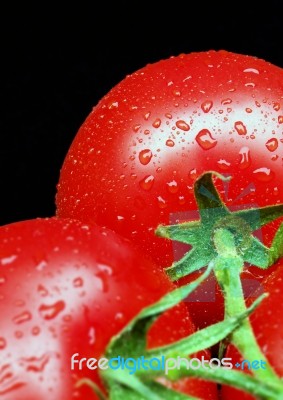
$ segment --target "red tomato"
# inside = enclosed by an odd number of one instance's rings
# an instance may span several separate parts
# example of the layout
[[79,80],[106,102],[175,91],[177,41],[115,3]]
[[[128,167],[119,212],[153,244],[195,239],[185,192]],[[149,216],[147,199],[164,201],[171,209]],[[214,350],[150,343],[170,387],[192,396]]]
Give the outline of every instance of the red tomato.
[[[227,206],[232,210],[239,207],[265,206],[283,202],[283,170],[282,166],[283,136],[283,70],[267,61],[250,56],[224,51],[206,51],[176,56],[147,65],[124,79],[105,95],[93,109],[81,126],[66,156],[61,170],[56,199],[57,215],[61,217],[74,217],[86,222],[94,222],[112,229],[137,244],[161,266],[168,267],[184,253],[184,246],[166,239],[156,237],[155,230],[159,224],[170,224],[197,218],[197,208],[193,192],[194,181],[205,171],[213,170],[233,177],[229,184],[218,181],[217,186]],[[222,296],[215,290],[215,280],[211,279],[194,296],[190,302],[192,315],[199,327],[220,320],[223,314]],[[269,244],[277,225],[273,223],[261,231],[264,242]],[[255,270],[256,275],[248,275],[247,286],[254,285],[262,274]]]
[[[81,357],[101,357],[111,337],[118,332],[144,307],[156,301],[174,287],[162,270],[140,254],[127,240],[104,228],[91,227],[79,222],[54,218],[32,220],[14,223],[0,228],[0,371],[0,398],[4,400],[45,400],[96,399],[95,395],[85,385],[80,391],[74,388],[75,381],[83,377],[88,377],[100,384],[98,374],[84,367],[81,371],[77,370],[71,371],[71,356],[75,353],[79,353]],[[149,346],[162,345],[181,338],[193,332],[194,328],[184,304],[180,304],[157,320],[150,332],[148,339]],[[207,399],[216,399],[216,385],[188,377],[176,384],[176,389]]]
[[[250,318],[257,340],[264,354],[279,376],[283,378],[283,356],[282,352],[283,344],[283,318],[282,320],[283,308],[282,296],[283,288],[283,259],[281,258],[276,264],[276,270],[262,282],[262,286],[254,293],[253,298],[257,297],[264,292],[270,294],[251,315]],[[251,400],[256,398],[231,387],[223,386],[221,395],[223,400],[238,400],[236,399]],[[229,344],[225,357],[231,357],[233,364],[244,361],[236,348]],[[252,302],[252,298],[248,298],[247,303],[249,306]],[[245,369],[250,373],[253,371]]]

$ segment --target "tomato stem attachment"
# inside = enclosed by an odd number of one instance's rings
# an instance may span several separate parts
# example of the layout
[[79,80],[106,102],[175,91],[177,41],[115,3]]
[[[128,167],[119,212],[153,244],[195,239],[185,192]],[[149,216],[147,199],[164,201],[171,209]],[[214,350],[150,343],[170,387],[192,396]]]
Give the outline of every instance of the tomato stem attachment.
[[[279,228],[275,235],[274,239],[270,248],[267,247],[254,236],[253,232],[270,222],[283,216],[283,204],[259,208],[250,208],[233,212],[229,210],[223,202],[214,184],[213,178],[219,178],[224,181],[231,178],[224,177],[213,171],[209,171],[200,176],[195,183],[194,194],[199,210],[200,219],[176,225],[159,226],[156,231],[158,236],[188,244],[192,247],[182,259],[175,262],[166,271],[171,280],[175,281],[207,265],[212,268],[223,294],[225,307],[225,320],[238,316],[246,310],[246,306],[241,279],[241,273],[246,263],[265,269],[274,264],[283,254],[283,223]],[[239,327],[231,333],[230,340],[238,349],[244,358],[251,360],[261,360],[265,362],[266,368],[253,371],[254,376],[277,389],[277,398],[281,398],[283,394],[283,383],[277,375],[262,352],[257,342],[249,318],[243,321]]]

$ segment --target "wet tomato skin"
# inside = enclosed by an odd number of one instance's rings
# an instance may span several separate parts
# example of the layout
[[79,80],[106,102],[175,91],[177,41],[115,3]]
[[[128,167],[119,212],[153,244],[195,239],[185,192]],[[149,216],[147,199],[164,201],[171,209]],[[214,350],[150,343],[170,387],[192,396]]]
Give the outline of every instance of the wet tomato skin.
[[[81,358],[100,358],[112,336],[117,333],[144,307],[156,301],[163,295],[174,288],[162,270],[146,257],[141,254],[130,242],[110,230],[68,219],[59,219],[55,217],[16,222],[0,228],[0,400],[44,400],[97,399],[92,391],[84,385],[80,391],[73,386],[79,378],[87,377],[102,385],[97,373],[86,368],[71,370],[71,356],[75,353],[79,353]],[[164,345],[194,332],[194,326],[188,314],[187,307],[181,303],[158,320],[151,329],[148,339],[148,346]],[[198,395],[202,398],[216,399],[216,385],[193,379],[188,379],[176,384],[176,388],[187,393]]]
[[[154,231],[159,224],[170,224],[198,218],[196,203],[193,194],[193,185],[198,176],[209,169],[232,176],[230,183],[216,182],[226,204],[232,209],[240,207],[264,206],[283,202],[282,180],[283,176],[282,160],[283,140],[283,70],[267,61],[252,56],[212,50],[174,56],[148,65],[126,77],[103,97],[83,122],[70,147],[61,169],[56,198],[57,215],[61,217],[74,217],[86,222],[94,222],[112,229],[138,245],[159,265],[167,267],[180,258],[185,250],[179,243],[156,237]],[[200,326],[219,320],[224,313],[220,295],[220,303],[213,300],[215,292],[215,281],[211,281],[212,297],[208,299],[199,294],[199,301],[190,306],[196,322]],[[260,232],[263,240],[267,245],[273,236],[276,224],[271,224]],[[198,317],[205,304],[207,317]],[[255,271],[256,280],[265,274]]]

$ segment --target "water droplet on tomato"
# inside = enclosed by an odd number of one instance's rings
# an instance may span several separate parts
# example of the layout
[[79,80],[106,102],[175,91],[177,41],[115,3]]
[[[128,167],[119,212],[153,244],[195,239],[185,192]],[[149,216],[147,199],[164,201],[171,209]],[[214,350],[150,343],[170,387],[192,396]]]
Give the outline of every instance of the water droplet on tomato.
[[273,108],[275,111],[279,111],[280,109],[280,104],[277,102],[276,101],[273,105]]
[[242,121],[236,121],[234,125],[234,126],[236,130],[239,135],[245,135],[247,134],[247,130],[245,125],[244,125]]
[[191,169],[189,172],[189,178],[195,180],[197,177],[197,171],[194,167],[194,169]]
[[217,140],[213,138],[211,132],[207,129],[203,129],[197,134],[196,139],[196,140],[200,147],[204,150],[209,150],[216,146],[217,144]]
[[166,145],[169,147],[174,147],[175,143],[173,140],[169,139],[167,140],[166,141]]
[[240,169],[244,169],[249,167],[251,163],[250,151],[248,147],[245,146],[241,148],[239,152],[240,158],[240,166],[239,164]]
[[124,316],[125,315],[121,312],[117,312],[115,315],[114,319],[117,321],[119,321],[123,320]]
[[158,195],[157,200],[159,208],[163,209],[167,207],[167,203],[165,199],[163,197],[159,196]]
[[148,175],[146,176],[139,182],[139,186],[144,190],[148,191],[152,188],[154,181],[154,176],[152,175]]
[[43,372],[46,366],[50,360],[51,354],[52,353],[47,353],[37,357],[36,356],[28,357],[22,357],[21,359],[21,363],[22,361],[25,370],[38,373]]
[[43,270],[48,265],[47,262],[48,261],[43,260],[41,261],[37,264],[36,269],[39,271]]
[[6,278],[4,276],[0,276],[0,285],[4,284],[6,282]]
[[222,106],[223,105],[227,105],[232,103],[232,99],[228,98],[224,99],[221,101]]
[[2,337],[0,337],[0,350],[6,349],[5,348],[7,344],[6,340]]
[[45,286],[44,286],[41,284],[39,284],[37,288],[38,291],[40,295],[44,297],[48,295],[49,292],[48,291]]
[[244,110],[248,113],[252,113],[252,109],[251,108],[247,108]]
[[15,324],[21,324],[28,321],[32,319],[32,316],[30,312],[28,311],[24,311],[26,312],[23,312],[19,314],[12,319]]
[[167,183],[167,188],[170,193],[176,193],[178,190],[179,189],[178,186],[177,182],[175,180],[171,180],[173,181]]
[[60,300],[50,305],[46,305],[44,304],[40,305],[39,310],[40,315],[46,320],[48,320],[56,318],[59,314],[59,313],[63,311],[65,307],[66,306],[64,301]]
[[32,335],[37,336],[40,332],[41,331],[39,327],[38,326],[34,326],[32,329]]
[[172,119],[172,114],[168,113],[166,113],[165,116],[166,118],[171,119]]
[[95,343],[96,339],[96,332],[94,327],[90,327],[88,334],[89,340],[89,344],[92,345]]
[[190,130],[190,126],[183,120],[180,120],[176,121],[176,124],[177,128],[178,128],[184,131],[188,131]]
[[185,197],[183,196],[179,196],[178,201],[179,199],[179,204],[182,205],[186,204],[185,203]]
[[204,101],[201,105],[201,109],[202,107],[203,112],[208,113],[211,109],[213,106],[213,102],[209,100]]
[[138,132],[141,127],[141,125],[139,124],[137,124],[133,126],[133,130],[136,134]]
[[281,116],[278,116],[278,123],[281,124],[283,123],[283,115],[279,115]]
[[151,114],[150,112],[146,112],[148,113],[144,114],[144,116],[143,116],[146,121],[148,120]]
[[279,157],[278,155],[272,155],[271,159],[272,161],[276,161]]
[[256,86],[254,82],[249,82],[244,84],[246,85],[244,86],[254,88]]
[[15,333],[14,334],[17,339],[21,339],[23,336],[23,332],[21,331],[15,331]]
[[73,286],[76,288],[82,287],[84,283],[83,279],[80,277],[78,277],[74,279],[73,282]]
[[150,149],[145,149],[141,151],[140,150],[139,156],[139,160],[142,165],[146,165],[151,161],[152,157],[152,153]]
[[272,152],[276,150],[278,147],[278,140],[276,138],[272,138],[268,140],[265,145],[266,145],[267,149]]
[[161,124],[161,119],[160,118],[156,118],[154,122],[153,121],[152,125],[154,128],[159,128]]
[[259,74],[259,71],[255,68],[247,68],[243,70],[243,72],[250,73],[251,73]]
[[145,129],[144,132],[145,135],[149,135],[150,134],[150,130],[149,129]]
[[221,159],[217,161],[217,163],[222,170],[225,170],[229,169],[229,168],[231,164],[232,163],[230,163],[224,159]]
[[274,173],[271,169],[264,167],[254,170],[253,172],[255,175],[257,180],[264,182],[269,182],[273,179],[275,174]]

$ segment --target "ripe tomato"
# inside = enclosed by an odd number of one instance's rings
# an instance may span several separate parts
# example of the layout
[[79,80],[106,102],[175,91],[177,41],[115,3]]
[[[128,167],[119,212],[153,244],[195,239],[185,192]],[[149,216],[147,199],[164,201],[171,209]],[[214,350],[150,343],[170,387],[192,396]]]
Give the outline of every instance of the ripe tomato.
[[[283,170],[282,166],[283,132],[283,70],[267,61],[250,56],[224,51],[206,51],[176,56],[147,65],[124,79],[105,95],[92,110],[78,131],[62,165],[56,198],[57,215],[61,217],[74,217],[86,222],[94,222],[112,229],[137,244],[161,266],[168,267],[188,249],[178,243],[155,236],[155,230],[160,223],[166,225],[197,218],[197,208],[193,192],[194,181],[204,172],[210,170],[233,176],[229,183],[218,182],[217,186],[227,206],[231,209],[270,205],[283,202]],[[212,278],[200,291],[196,291],[190,305],[192,314],[199,327],[218,320],[223,316],[222,298]],[[264,241],[267,245],[273,236],[276,222],[260,231]],[[249,286],[262,276],[257,271],[253,271],[246,282]]]
[[[71,371],[71,356],[75,353],[79,353],[81,357],[101,357],[111,337],[118,332],[144,307],[156,301],[174,287],[162,270],[140,254],[127,240],[104,228],[91,227],[77,221],[53,218],[37,219],[13,223],[0,228],[0,365],[0,398],[4,400],[46,400],[95,399],[96,397],[88,387],[84,386],[79,390],[74,388],[74,382],[83,377],[88,377],[100,384],[97,371],[91,371],[84,365],[84,369]],[[149,346],[163,345],[192,333],[194,328],[184,304],[180,304],[160,317],[151,329],[148,339]],[[185,379],[176,384],[176,388],[186,393],[191,393],[206,399],[216,399],[216,385],[195,379]]]
[[[282,353],[283,343],[283,322],[282,318],[283,308],[282,298],[283,286],[283,259],[281,258],[276,264],[276,270],[269,276],[263,280],[261,288],[253,294],[253,298],[257,297],[263,292],[270,294],[254,312],[250,317],[251,322],[258,342],[262,351],[279,376],[283,378],[283,357]],[[223,386],[221,394],[223,400],[235,400],[240,398],[244,400],[252,400],[254,397],[243,392],[228,386]],[[231,357],[234,365],[238,362],[241,363],[243,360],[236,348],[229,344],[225,357]],[[252,299],[248,298],[247,303],[249,306],[252,302]],[[253,371],[245,369],[250,373]]]

